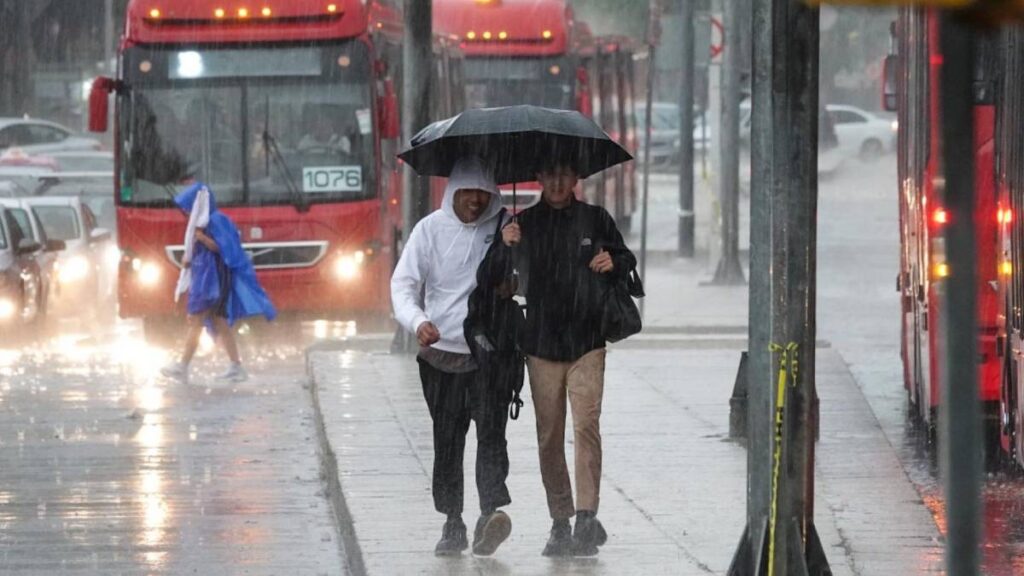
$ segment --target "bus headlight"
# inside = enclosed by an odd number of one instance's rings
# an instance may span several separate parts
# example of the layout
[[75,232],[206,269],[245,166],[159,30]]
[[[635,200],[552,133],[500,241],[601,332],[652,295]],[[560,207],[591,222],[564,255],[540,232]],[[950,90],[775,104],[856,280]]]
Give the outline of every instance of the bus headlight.
[[158,265],[149,261],[145,261],[135,258],[132,262],[132,267],[137,275],[138,281],[142,286],[149,287],[155,286],[161,278],[162,272]]
[[60,283],[67,284],[77,282],[82,280],[88,275],[90,267],[89,261],[85,256],[77,255],[59,262],[58,277]]
[[366,259],[366,253],[360,249],[351,253],[343,253],[339,255],[334,264],[334,272],[338,279],[345,281],[349,281],[358,277]]
[[0,298],[0,321],[5,321],[11,319],[15,315],[17,308],[14,302],[8,298]]

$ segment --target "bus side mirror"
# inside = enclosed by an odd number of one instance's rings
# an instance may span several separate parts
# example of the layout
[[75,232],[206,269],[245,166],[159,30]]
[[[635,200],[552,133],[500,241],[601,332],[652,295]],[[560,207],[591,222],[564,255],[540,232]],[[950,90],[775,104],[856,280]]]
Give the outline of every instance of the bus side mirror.
[[115,81],[108,77],[97,77],[93,82],[90,90],[89,99],[89,117],[88,126],[90,131],[99,133],[106,132],[108,127],[109,93],[114,90]]
[[882,103],[884,111],[894,112],[897,111],[897,65],[898,63],[896,54],[890,54],[885,57],[883,64]]
[[383,139],[396,139],[400,137],[400,127],[398,107],[398,99],[394,89],[393,80],[388,79],[384,81],[384,94],[379,97],[378,108],[380,137]]

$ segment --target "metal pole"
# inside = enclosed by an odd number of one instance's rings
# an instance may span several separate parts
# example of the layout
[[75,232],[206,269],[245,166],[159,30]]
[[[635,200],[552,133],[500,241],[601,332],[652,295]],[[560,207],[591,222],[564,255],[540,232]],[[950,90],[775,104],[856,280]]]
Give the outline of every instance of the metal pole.
[[104,0],[104,21],[103,25],[104,39],[103,57],[104,59],[104,69],[109,76],[113,77],[116,71],[116,66],[113,61],[114,47],[114,27],[113,0]]
[[[432,34],[432,0],[404,0],[404,11],[405,35],[403,49],[402,137],[404,142],[409,142],[416,133],[430,122]],[[403,237],[408,238],[415,224],[428,213],[430,199],[429,178],[416,176],[406,164],[403,194]]]
[[694,175],[694,145],[693,138],[694,118],[695,30],[696,0],[680,0],[681,32],[681,53],[679,109],[680,145],[678,237],[678,251],[680,257],[691,258],[695,255]]
[[739,12],[739,2],[725,1],[723,5],[723,25],[725,32],[722,71],[720,135],[719,141],[721,164],[721,172],[719,180],[719,193],[722,209],[722,252],[712,283],[720,285],[732,285],[745,283],[744,274],[739,260],[738,237],[739,213],[739,85],[741,58],[739,51],[741,44],[741,36]]
[[[644,136],[645,141],[644,146],[643,188],[642,207],[641,238],[640,271],[641,281],[645,281],[647,241],[650,158],[650,148],[652,128],[653,96],[655,86],[656,64],[656,45],[655,30],[657,13],[654,0],[649,3],[648,33],[648,71]],[[641,319],[645,315],[644,299],[640,299],[640,306]]]
[[953,576],[975,575],[979,573],[980,492],[982,471],[981,428],[977,383],[977,355],[974,187],[974,134],[971,90],[973,74],[974,46],[971,32],[950,14],[941,16],[940,41],[943,63],[941,71],[940,103],[942,116],[942,158],[946,183],[944,203],[950,218],[945,230],[946,252],[951,273],[946,281],[947,297],[943,310],[946,322],[946,397],[943,402],[940,420],[943,474],[948,515],[948,533],[946,541],[946,571]]
[[[402,141],[408,143],[415,134],[430,122],[431,101],[432,11],[432,0],[404,0],[404,18],[405,34],[403,48],[402,100],[401,105]],[[430,178],[417,176],[408,165],[404,165],[402,176],[402,240],[409,238],[416,223],[428,213],[430,198]],[[414,335],[398,327],[392,346],[392,351],[414,352],[418,347]]]
[[[817,98],[818,12],[791,0],[755,0],[753,18],[753,73],[751,219],[750,347],[748,379],[748,481],[747,526],[728,573],[735,576],[759,574],[790,575],[822,575],[831,573],[812,522],[813,458],[814,419],[810,418],[814,384],[815,290],[815,219],[817,196]],[[776,416],[781,426],[773,427]]]

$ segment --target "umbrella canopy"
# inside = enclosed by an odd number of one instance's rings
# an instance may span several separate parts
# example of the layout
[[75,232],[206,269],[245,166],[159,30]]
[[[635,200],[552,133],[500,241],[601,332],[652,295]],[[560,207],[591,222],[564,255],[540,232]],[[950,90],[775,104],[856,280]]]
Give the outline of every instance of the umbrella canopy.
[[497,108],[470,109],[448,119],[432,123],[411,139],[411,147],[398,155],[420,175],[448,177],[458,158],[471,155],[478,156],[494,167],[497,184],[534,181],[538,171],[554,162],[571,166],[583,178],[612,166],[632,159],[631,155],[588,118],[576,111],[558,110],[526,105]]

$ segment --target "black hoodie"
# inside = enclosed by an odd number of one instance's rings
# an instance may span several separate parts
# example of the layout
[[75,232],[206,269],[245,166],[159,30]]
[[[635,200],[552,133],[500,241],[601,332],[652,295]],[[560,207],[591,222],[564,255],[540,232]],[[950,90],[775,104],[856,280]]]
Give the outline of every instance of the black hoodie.
[[[626,246],[612,218],[605,209],[573,199],[568,207],[556,210],[543,201],[519,215],[518,220],[522,233],[522,243],[513,249],[501,243],[489,252],[488,257],[498,260],[487,264],[486,269],[505,270],[509,259],[514,261],[520,276],[520,293],[525,295],[527,301],[525,325],[521,334],[521,347],[526,354],[553,361],[572,362],[588,352],[606,346],[600,328],[604,299],[612,281],[626,276],[636,265],[636,259]],[[590,270],[589,263],[602,248],[612,255],[614,270],[606,274],[599,274]]]

